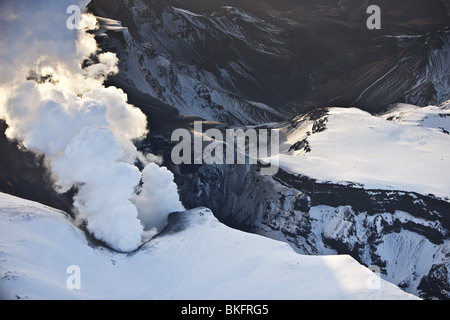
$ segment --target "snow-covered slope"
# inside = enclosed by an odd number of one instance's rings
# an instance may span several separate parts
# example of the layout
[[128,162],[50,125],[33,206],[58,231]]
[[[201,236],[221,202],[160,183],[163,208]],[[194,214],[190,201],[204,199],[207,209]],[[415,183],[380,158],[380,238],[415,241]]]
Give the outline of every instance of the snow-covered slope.
[[[314,121],[299,119],[293,127],[289,126],[286,130],[290,151],[280,156],[280,167],[286,171],[303,175],[322,181],[359,184],[366,189],[380,189],[410,191],[426,195],[433,194],[439,198],[448,199],[450,195],[450,173],[447,169],[450,165],[450,137],[448,132],[450,125],[450,111],[441,107],[433,106],[422,108],[411,106],[399,105],[386,114],[375,116],[355,108],[331,108],[319,119]],[[323,124],[320,130],[312,130],[319,123]]]
[[[209,209],[201,208],[173,215],[165,231],[132,254],[119,254],[102,247],[93,246],[86,238],[84,233],[62,212],[41,205],[0,193],[0,260],[1,276],[0,281],[1,297],[9,299],[320,299],[416,299],[395,286],[377,277],[370,271],[348,256],[303,256],[296,253],[285,243],[231,229],[218,222]],[[73,270],[78,270],[79,282],[71,282],[76,274]],[[79,288],[69,288],[68,284],[79,283]]]

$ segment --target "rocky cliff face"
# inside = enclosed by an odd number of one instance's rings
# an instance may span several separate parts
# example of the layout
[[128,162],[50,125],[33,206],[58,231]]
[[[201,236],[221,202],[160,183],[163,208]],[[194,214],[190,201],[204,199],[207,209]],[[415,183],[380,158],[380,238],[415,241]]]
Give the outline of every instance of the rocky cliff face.
[[196,115],[205,119],[240,125],[286,120],[310,107],[341,106],[354,106],[374,112],[385,109],[390,103],[405,102],[421,105],[441,102],[448,99],[449,49],[449,29],[450,21],[444,1],[377,1],[382,10],[382,30],[367,30],[366,21],[369,16],[360,1],[335,1],[325,0],[310,2],[276,1],[243,1],[121,0],[107,1],[95,0],[90,3],[90,10],[99,16],[120,21],[122,28],[104,26],[103,37],[97,37],[104,48],[117,52],[120,60],[120,80],[176,108],[184,115]]
[[287,242],[299,253],[312,255],[349,254],[367,266],[376,266],[383,274],[384,278],[398,285],[407,291],[425,298],[450,299],[449,273],[450,235],[449,202],[428,196],[400,191],[368,190],[355,186],[346,186],[329,183],[321,183],[303,176],[293,175],[281,170],[274,177],[260,176],[259,166],[204,166],[193,172],[178,173],[178,181],[182,196],[187,206],[206,205],[213,210],[220,220],[237,228]]
[[[328,82],[316,90],[309,98],[321,105],[356,106],[367,105],[369,110],[376,110],[381,106],[385,107],[396,102],[404,102],[419,105],[435,105],[449,99],[448,88],[450,84],[449,74],[450,70],[449,60],[450,56],[450,28],[431,32],[422,36],[391,36],[398,41],[399,51],[390,57],[374,62],[352,71],[336,80]],[[392,37],[386,34],[385,37]]]
[[[266,105],[269,101],[275,105],[279,104],[276,97],[266,89],[274,85],[283,91],[278,74],[282,74],[289,69],[289,53],[285,48],[287,44],[280,29],[260,19],[237,8],[225,7],[209,16],[205,16],[170,6],[160,1],[145,2],[141,1],[127,2],[116,1],[116,6],[123,7],[118,15],[112,14],[113,18],[132,22],[127,25],[128,29],[119,31],[110,29],[106,31],[107,38],[98,38],[121,58],[119,79],[154,97],[176,108],[184,115],[196,115],[205,119],[237,124],[263,123],[269,121],[286,119],[288,112]],[[97,9],[100,13],[104,10],[111,11],[109,4]],[[292,91],[298,82],[291,77],[293,81],[289,85]],[[275,67],[281,68],[276,72],[272,72]]]

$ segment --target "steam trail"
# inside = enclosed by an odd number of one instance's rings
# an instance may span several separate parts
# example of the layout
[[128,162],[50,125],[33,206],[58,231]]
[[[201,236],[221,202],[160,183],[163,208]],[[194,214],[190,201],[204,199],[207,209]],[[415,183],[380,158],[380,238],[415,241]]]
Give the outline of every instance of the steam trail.
[[[8,138],[18,140],[25,148],[45,156],[46,162],[52,174],[56,191],[65,192],[76,186],[78,191],[74,199],[74,207],[79,220],[87,223],[87,228],[96,238],[105,242],[118,251],[129,252],[140,246],[145,229],[164,226],[168,213],[183,210],[171,173],[149,161],[152,155],[145,156],[136,149],[133,141],[144,138],[147,133],[147,121],[145,115],[138,109],[127,103],[127,95],[119,88],[102,86],[106,77],[118,72],[116,54],[99,52],[93,35],[86,31],[96,28],[96,19],[92,15],[82,14],[79,31],[67,29],[66,22],[69,16],[66,12],[67,6],[77,4],[83,9],[88,1],[59,0],[45,1],[28,1],[20,0],[0,2],[0,71],[0,117],[6,121],[9,127],[6,133]],[[137,160],[147,166],[144,173],[151,170],[150,178],[145,180],[140,192],[136,193],[143,177],[136,165]],[[83,69],[82,62],[94,57],[97,62]],[[157,197],[159,187],[166,191],[167,198]],[[158,182],[155,187],[152,180]]]

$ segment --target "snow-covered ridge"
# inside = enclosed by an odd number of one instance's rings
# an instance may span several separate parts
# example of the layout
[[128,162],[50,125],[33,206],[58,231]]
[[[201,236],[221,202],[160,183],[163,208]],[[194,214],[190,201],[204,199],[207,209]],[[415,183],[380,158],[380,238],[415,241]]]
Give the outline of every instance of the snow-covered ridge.
[[197,14],[185,9],[178,8],[174,7],[171,8],[175,10],[175,11],[180,12],[180,13],[188,16],[197,17],[202,17],[202,15]]
[[[61,212],[41,205],[0,193],[0,225],[3,231],[0,235],[1,283],[0,297],[8,299],[416,299],[395,286],[379,278],[348,256],[323,256],[319,257],[298,255],[287,244],[228,228],[219,222],[207,208],[201,208],[173,215],[167,229],[136,252],[128,255],[112,252],[105,248],[90,246],[83,233]],[[72,274],[67,272],[69,266],[79,267],[79,288],[68,289],[67,283]]]
[[448,133],[450,130],[450,120],[449,122],[450,112],[446,107],[450,102],[450,101],[446,101],[439,106],[432,106],[420,107],[413,105],[400,103],[395,105],[391,110],[381,115],[382,118],[387,120],[396,122],[400,124],[404,124],[429,128],[442,133]]
[[375,116],[355,108],[330,108],[325,116],[321,117],[322,129],[314,132],[313,128],[318,122],[305,119],[289,125],[284,129],[288,139],[284,152],[288,147],[292,147],[280,157],[280,167],[289,172],[300,174],[322,181],[359,184],[366,189],[398,190],[414,192],[426,195],[432,194],[447,201],[450,196],[450,174],[447,169],[450,165],[450,111],[443,107],[431,106],[423,108],[403,104],[380,116]]

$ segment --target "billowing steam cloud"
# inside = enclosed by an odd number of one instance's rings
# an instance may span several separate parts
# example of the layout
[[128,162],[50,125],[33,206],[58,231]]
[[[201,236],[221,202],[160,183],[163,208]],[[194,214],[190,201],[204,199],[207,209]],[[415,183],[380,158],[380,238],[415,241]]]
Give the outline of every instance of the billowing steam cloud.
[[[132,142],[147,135],[147,122],[144,114],[138,109],[128,104],[126,93],[114,87],[104,88],[103,83],[107,76],[116,73],[118,60],[114,53],[99,53],[94,36],[86,31],[96,27],[96,18],[83,13],[79,30],[70,30],[65,26],[69,16],[66,12],[67,7],[74,4],[84,8],[88,1],[41,0],[37,1],[1,1],[0,8],[0,116],[9,125],[7,138],[19,140],[25,148],[44,155],[53,176],[56,191],[65,192],[76,186],[77,193],[74,199],[74,207],[80,221],[85,222],[89,231],[97,238],[119,251],[128,252],[140,246],[145,229],[164,227],[169,212],[183,210],[172,175],[166,168],[162,168],[150,161],[154,156],[141,154]],[[135,165],[137,161],[146,166],[142,174]],[[92,61],[88,67],[82,68],[82,61]]]

